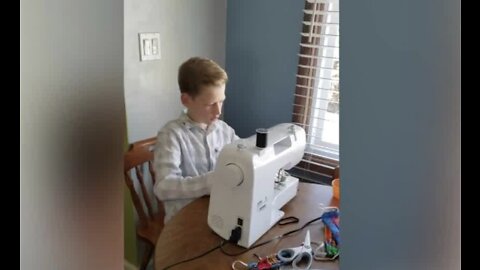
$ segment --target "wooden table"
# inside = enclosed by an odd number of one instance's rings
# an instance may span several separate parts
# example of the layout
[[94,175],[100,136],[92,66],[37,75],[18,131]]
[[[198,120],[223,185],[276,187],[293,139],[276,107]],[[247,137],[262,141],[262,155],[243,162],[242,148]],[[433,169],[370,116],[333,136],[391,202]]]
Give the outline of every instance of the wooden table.
[[[209,197],[201,197],[186,206],[166,224],[156,244],[154,261],[156,270],[160,270],[170,265],[199,255],[219,245],[222,239],[211,230],[207,223]],[[323,225],[322,221],[317,221],[304,229],[285,238],[273,241],[267,244],[235,257],[231,257],[224,254],[218,249],[206,255],[192,261],[180,264],[168,269],[231,269],[232,262],[239,259],[245,262],[257,262],[253,254],[257,254],[261,257],[276,253],[279,249],[298,246],[303,242],[307,230],[310,230],[312,242],[323,242]],[[320,206],[339,206],[339,201],[332,196],[332,187],[315,184],[299,183],[299,189],[297,195],[281,209],[285,212],[285,216],[295,216],[299,218],[299,223],[284,225],[275,225],[255,243],[259,243],[300,227],[307,222],[320,216],[321,211]],[[324,262],[314,261],[311,269],[339,270],[338,260],[331,262]],[[228,244],[223,248],[230,252],[241,252],[244,248]]]

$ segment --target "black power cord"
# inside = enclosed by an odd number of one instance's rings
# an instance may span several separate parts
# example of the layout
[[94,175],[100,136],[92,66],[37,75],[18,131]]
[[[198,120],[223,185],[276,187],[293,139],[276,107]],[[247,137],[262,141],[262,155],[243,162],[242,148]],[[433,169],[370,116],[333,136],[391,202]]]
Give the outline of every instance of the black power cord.
[[[245,253],[251,250],[264,245],[273,241],[277,239],[282,239],[280,238],[286,237],[294,233],[302,230],[309,225],[314,222],[322,219],[322,216],[311,220],[306,223],[301,227],[290,231],[266,241],[262,242],[244,250],[240,252],[236,253],[229,253],[223,249],[223,248],[227,241],[223,241],[218,245],[203,253],[194,257],[172,264],[162,269],[166,270],[179,265],[186,262],[192,261],[208,254],[218,249],[224,254],[228,256],[237,256]],[[237,226],[237,227],[233,229],[230,237],[228,241],[230,243],[237,244],[241,236],[241,227]]]
[[[179,265],[183,263],[191,261],[197,259],[210,253],[217,249],[221,248],[226,242],[222,240],[220,244],[205,252],[201,254],[191,258],[172,264],[162,269],[166,270]],[[236,245],[241,237],[241,227],[237,225],[231,232],[230,239],[227,241]]]
[[221,241],[221,243],[217,246],[216,246],[205,252],[201,254],[191,258],[175,263],[167,266],[168,267],[163,268],[163,270],[166,270],[179,265],[186,262],[192,261],[208,254],[216,250],[217,249],[221,248],[225,243],[225,241]]
[[284,237],[286,237],[294,233],[302,230],[309,225],[314,222],[322,219],[323,216],[320,216],[320,217],[313,219],[309,221],[299,228],[289,231],[281,235],[275,237],[269,240],[262,242],[244,250],[240,252],[234,253],[230,253],[223,249],[224,244],[219,247],[221,252],[226,255],[229,256],[238,256],[258,247],[262,246],[275,240],[280,239]]
[[237,226],[236,228],[231,231],[231,234],[229,239],[228,242],[235,244],[237,244],[241,237],[241,227]]

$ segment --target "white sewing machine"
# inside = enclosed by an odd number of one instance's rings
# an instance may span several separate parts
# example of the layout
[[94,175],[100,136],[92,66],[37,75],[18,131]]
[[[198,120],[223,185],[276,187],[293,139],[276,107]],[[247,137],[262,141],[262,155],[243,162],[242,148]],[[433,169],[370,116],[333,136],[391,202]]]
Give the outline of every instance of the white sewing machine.
[[285,123],[274,126],[269,129],[258,129],[257,134],[245,139],[240,139],[224,147],[220,154],[213,175],[208,216],[208,223],[211,229],[223,238],[228,240],[234,232],[242,234],[237,244],[244,247],[249,247],[278,221],[285,214],[280,209],[297,194],[298,179],[289,175],[283,170],[291,168],[301,161],[305,150],[306,137],[304,129],[291,123]]

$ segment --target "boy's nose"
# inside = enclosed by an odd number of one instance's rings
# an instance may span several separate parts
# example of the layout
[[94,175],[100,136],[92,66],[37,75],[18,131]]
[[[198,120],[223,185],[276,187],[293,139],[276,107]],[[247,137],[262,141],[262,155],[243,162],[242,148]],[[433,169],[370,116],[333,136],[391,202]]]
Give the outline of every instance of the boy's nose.
[[221,106],[218,102],[214,109],[216,110],[214,111],[216,115],[220,115],[221,111]]

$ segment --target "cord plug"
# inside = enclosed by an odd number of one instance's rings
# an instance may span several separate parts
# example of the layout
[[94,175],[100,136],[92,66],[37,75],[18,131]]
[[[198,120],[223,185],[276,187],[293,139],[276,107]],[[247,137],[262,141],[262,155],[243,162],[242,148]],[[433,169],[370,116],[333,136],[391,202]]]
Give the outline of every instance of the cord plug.
[[231,232],[231,233],[230,237],[228,241],[231,243],[237,244],[241,237],[241,228],[240,226],[236,226]]

